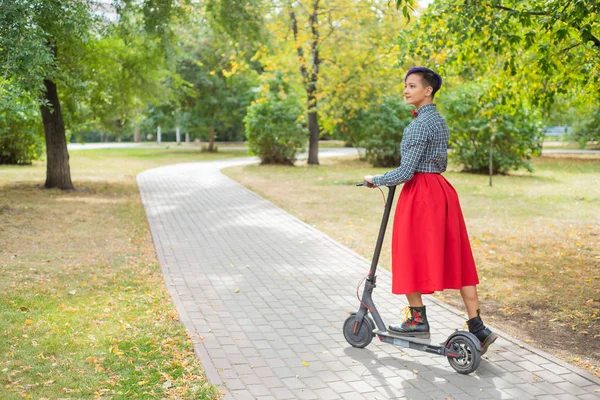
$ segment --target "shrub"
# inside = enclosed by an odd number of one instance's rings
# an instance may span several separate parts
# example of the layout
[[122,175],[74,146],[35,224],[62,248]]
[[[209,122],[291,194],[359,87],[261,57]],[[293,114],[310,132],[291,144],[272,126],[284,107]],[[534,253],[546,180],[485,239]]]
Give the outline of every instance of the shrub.
[[22,165],[31,164],[33,160],[39,159],[43,153],[44,145],[39,113],[39,109],[35,101],[29,96],[18,88],[5,83],[0,98],[0,164],[18,164]]
[[400,163],[401,156],[400,151],[400,145],[402,138],[404,128],[414,119],[411,112],[412,106],[407,105],[402,98],[394,97],[389,96],[385,98],[381,104],[376,104],[361,112],[359,116],[360,125],[363,132],[363,136],[364,146],[366,150],[366,157],[370,164],[376,167],[397,167]]
[[532,155],[539,151],[539,144],[543,135],[540,115],[520,99],[493,99],[482,107],[480,93],[486,93],[486,87],[480,84],[463,84],[444,96],[441,100],[444,115],[450,130],[450,146],[452,150],[451,157],[462,166],[463,171],[478,173],[489,173],[490,141],[493,133],[493,174],[505,174],[512,170],[523,168],[533,171],[530,161]]
[[600,109],[586,109],[578,120],[574,123],[574,129],[571,136],[574,140],[578,142],[580,149],[584,149],[589,141],[600,141]]
[[250,152],[258,156],[261,160],[261,164],[277,164],[292,165],[300,151],[305,148],[307,137],[307,131],[303,117],[305,110],[302,104],[291,88],[279,75],[269,81],[267,87],[268,89],[260,99],[249,106],[247,114],[244,120],[246,128],[246,134]]

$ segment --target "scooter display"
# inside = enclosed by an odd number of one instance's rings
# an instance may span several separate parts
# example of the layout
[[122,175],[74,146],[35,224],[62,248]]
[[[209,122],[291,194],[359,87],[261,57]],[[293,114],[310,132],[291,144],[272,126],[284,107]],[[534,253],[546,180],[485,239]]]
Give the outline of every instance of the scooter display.
[[[430,340],[396,334],[388,329],[377,309],[372,298],[372,293],[376,286],[376,271],[394,197],[396,186],[390,186],[388,195],[373,257],[369,273],[365,279],[365,284],[358,312],[351,313],[344,323],[343,329],[344,337],[351,346],[358,348],[363,348],[369,345],[375,336],[385,343],[400,347],[413,349],[447,357],[449,363],[456,372],[463,374],[470,374],[478,368],[481,360],[483,347],[481,343],[475,335],[466,331],[455,331],[440,345],[433,345]],[[370,186],[366,181],[356,186]]]

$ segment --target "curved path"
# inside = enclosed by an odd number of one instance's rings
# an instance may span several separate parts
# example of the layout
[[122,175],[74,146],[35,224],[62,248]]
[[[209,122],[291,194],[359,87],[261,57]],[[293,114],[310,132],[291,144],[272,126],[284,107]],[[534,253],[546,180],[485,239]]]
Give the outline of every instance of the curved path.
[[[340,328],[348,313],[357,309],[356,284],[368,272],[369,264],[367,260],[223,175],[220,170],[225,167],[256,162],[253,158],[182,164],[148,170],[137,176],[158,257],[168,289],[184,324],[195,341],[194,347],[210,382],[221,386],[227,399],[474,399],[600,399],[600,380],[504,334],[489,351],[475,375],[464,376],[454,372],[445,358],[411,350],[404,350],[375,341],[365,349],[354,349],[346,343]],[[426,302],[433,331],[432,342],[439,342],[465,322],[462,313],[427,296]],[[405,304],[403,299],[390,293],[390,272],[380,269],[375,300],[386,322],[398,320],[398,312]],[[320,156],[349,154],[347,149],[336,149]]]

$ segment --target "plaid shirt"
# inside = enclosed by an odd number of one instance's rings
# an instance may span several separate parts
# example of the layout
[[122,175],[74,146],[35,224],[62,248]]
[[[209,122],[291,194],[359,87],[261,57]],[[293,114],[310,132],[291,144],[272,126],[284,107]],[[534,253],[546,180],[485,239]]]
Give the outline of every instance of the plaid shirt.
[[393,186],[409,181],[413,176],[415,172],[436,173],[441,173],[445,171],[447,166],[447,155],[449,131],[444,119],[437,111],[435,104],[425,104],[417,111],[418,115],[404,130],[401,146],[401,165],[394,170],[373,177],[373,185],[378,186]]

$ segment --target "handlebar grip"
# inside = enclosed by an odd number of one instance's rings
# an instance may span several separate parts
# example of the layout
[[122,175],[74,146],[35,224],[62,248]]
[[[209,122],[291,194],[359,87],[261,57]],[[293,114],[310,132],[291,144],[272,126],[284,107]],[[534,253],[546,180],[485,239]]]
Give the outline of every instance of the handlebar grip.
[[364,182],[356,184],[356,186],[361,187],[359,186],[373,187],[375,186],[371,184],[365,180],[362,181]]

